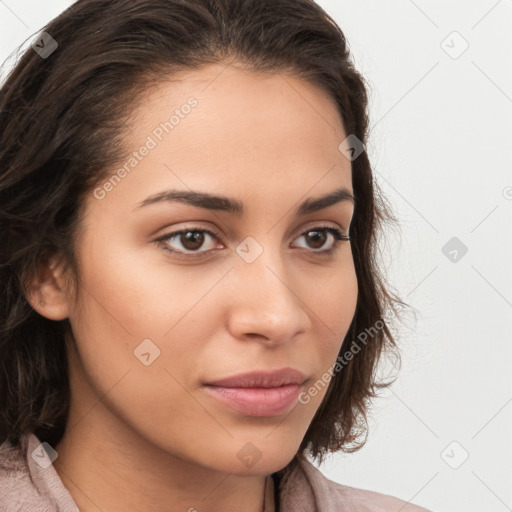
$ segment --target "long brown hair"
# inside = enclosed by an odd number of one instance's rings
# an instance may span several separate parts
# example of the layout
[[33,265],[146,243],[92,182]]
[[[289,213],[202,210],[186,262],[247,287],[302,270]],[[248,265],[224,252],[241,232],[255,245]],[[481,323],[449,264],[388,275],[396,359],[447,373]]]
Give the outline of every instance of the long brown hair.
[[[55,447],[64,433],[70,398],[65,338],[70,332],[69,320],[52,321],[38,314],[25,299],[29,283],[41,262],[53,254],[61,254],[76,284],[79,272],[74,249],[85,196],[108,177],[107,171],[124,154],[121,142],[123,125],[141,93],[159,80],[166,80],[181,71],[229,59],[246,65],[256,71],[285,72],[300,78],[327,92],[339,110],[347,134],[355,135],[366,146],[368,134],[367,83],[353,65],[344,34],[330,16],[311,0],[79,0],[43,28],[59,45],[46,57],[29,47],[2,85],[0,100],[0,322],[0,422],[3,439],[17,446],[22,435],[30,431]],[[385,311],[397,311],[397,304],[405,305],[390,291],[378,262],[377,236],[385,222],[396,222],[375,181],[366,151],[352,161],[352,179],[356,205],[350,233],[359,291],[355,315],[341,349],[341,356],[363,332],[381,322],[380,327],[331,381],[325,397],[305,435],[298,453],[308,448],[312,456],[320,460],[327,451],[355,451],[366,441],[368,406],[380,388],[390,384],[377,379],[376,368],[383,352],[396,353],[397,346],[385,319]]]

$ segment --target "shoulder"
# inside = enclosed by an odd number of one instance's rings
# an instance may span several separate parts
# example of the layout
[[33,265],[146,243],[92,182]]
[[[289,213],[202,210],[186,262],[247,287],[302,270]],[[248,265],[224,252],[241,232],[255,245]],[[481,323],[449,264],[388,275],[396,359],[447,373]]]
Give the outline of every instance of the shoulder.
[[329,479],[316,467],[303,456],[298,458],[298,469],[303,475],[302,480],[295,475],[295,480],[302,488],[305,484],[311,488],[312,499],[319,512],[331,512],[343,510],[345,512],[431,512],[426,509],[393,496],[340,484]]
[[35,434],[26,434],[20,440],[20,445],[16,446],[6,443],[0,445],[0,512],[43,512],[68,511],[78,512],[78,509],[63,486],[49,458]]
[[34,488],[30,478],[29,470],[26,462],[23,450],[21,448],[5,443],[0,446],[0,512],[14,512],[22,509],[23,503],[26,497],[37,498],[37,493],[34,495]]

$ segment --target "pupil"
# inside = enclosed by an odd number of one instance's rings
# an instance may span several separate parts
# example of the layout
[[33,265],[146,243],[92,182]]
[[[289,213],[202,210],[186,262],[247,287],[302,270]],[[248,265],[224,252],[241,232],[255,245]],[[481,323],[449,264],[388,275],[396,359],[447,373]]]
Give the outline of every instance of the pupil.
[[[201,247],[204,238],[204,234],[200,232],[196,231],[190,231],[185,233],[185,238],[186,242],[181,244],[187,249],[192,250],[197,249]],[[192,245],[189,244],[192,242]]]
[[325,233],[318,231],[312,231],[308,232],[313,234],[313,239],[316,239],[316,242],[321,242],[315,246],[315,242],[312,244],[313,248],[320,248],[324,245],[325,241]]

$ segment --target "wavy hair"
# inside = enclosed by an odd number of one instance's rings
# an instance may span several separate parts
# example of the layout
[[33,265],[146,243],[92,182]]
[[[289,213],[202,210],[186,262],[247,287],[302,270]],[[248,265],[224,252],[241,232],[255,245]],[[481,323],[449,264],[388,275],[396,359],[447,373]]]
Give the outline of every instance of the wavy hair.
[[[58,44],[58,48],[44,59],[32,47],[25,51],[1,86],[0,98],[0,314],[0,439],[19,446],[20,437],[30,431],[55,447],[64,434],[70,402],[66,338],[71,333],[69,320],[53,321],[38,314],[26,299],[32,276],[48,257],[60,253],[76,284],[79,280],[79,267],[74,250],[86,195],[109,176],[107,170],[123,156],[122,129],[141,94],[154,84],[171,79],[175,74],[209,64],[231,61],[241,63],[258,72],[286,73],[304,80],[327,93],[337,107],[347,131],[366,145],[369,131],[367,82],[354,66],[344,34],[331,17],[312,0],[79,0],[43,28]],[[369,405],[380,389],[391,384],[376,377],[378,363],[384,353],[399,355],[395,339],[388,326],[385,311],[397,312],[397,305],[405,305],[390,289],[380,264],[377,237],[386,222],[397,222],[374,180],[366,151],[352,161],[352,181],[356,202],[350,233],[359,292],[355,314],[339,354],[343,355],[351,341],[380,321],[382,326],[350,361],[332,378],[323,401],[310,424],[297,453],[308,451],[321,462],[326,452],[356,451],[367,439]]]

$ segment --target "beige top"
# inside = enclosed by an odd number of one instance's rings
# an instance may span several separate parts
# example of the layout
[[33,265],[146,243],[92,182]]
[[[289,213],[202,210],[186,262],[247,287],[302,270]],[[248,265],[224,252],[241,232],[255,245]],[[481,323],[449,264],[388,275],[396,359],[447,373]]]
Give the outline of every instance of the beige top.
[[[79,509],[54,468],[49,457],[37,437],[32,433],[21,438],[21,449],[5,444],[0,448],[0,512],[79,512]],[[429,512],[428,510],[388,495],[346,486],[329,480],[310,462],[302,455],[297,466],[283,483],[279,494],[280,512]]]

